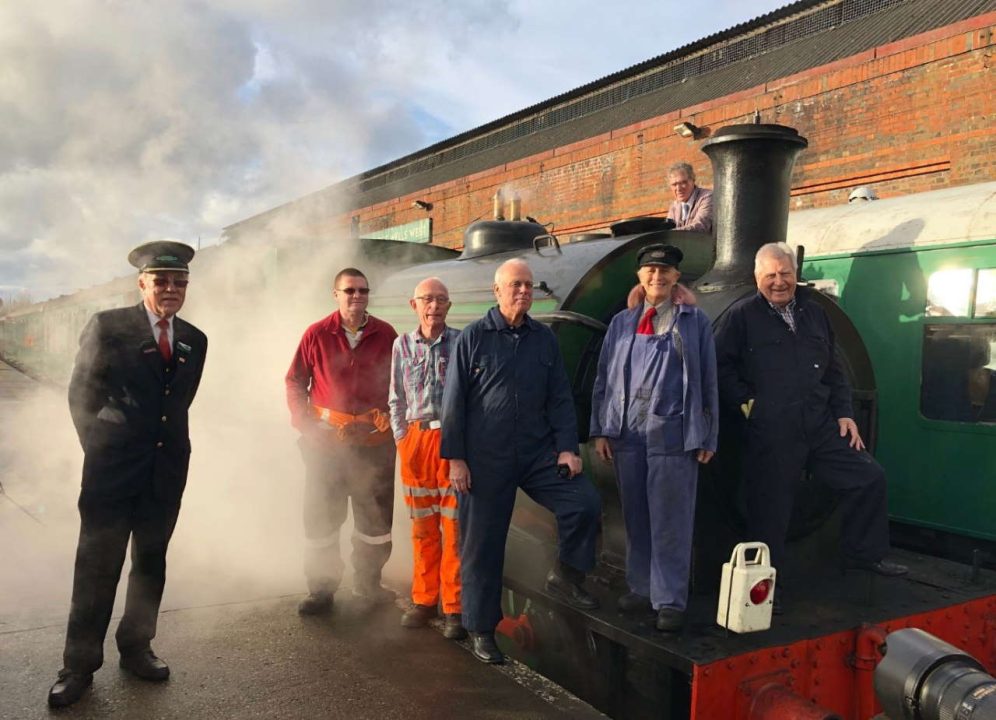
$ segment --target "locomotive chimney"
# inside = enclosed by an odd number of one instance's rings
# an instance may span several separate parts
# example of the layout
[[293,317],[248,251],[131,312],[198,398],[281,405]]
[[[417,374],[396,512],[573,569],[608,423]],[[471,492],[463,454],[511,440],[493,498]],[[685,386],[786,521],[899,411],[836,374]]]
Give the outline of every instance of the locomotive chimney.
[[793,128],[772,124],[744,124],[722,127],[703,143],[702,149],[709,157],[713,167],[714,189],[713,201],[716,236],[716,261],[713,267],[696,285],[698,290],[708,292],[722,290],[733,286],[752,282],[754,254],[764,243],[785,242],[787,232],[791,174],[797,154],[808,146],[808,141]]

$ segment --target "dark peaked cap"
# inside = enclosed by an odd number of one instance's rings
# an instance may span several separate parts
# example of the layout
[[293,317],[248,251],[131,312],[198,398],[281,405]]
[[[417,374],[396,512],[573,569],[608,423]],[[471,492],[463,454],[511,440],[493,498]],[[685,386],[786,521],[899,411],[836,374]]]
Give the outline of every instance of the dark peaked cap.
[[683,254],[681,250],[675,246],[662,244],[652,244],[641,249],[638,254],[637,261],[638,269],[648,265],[656,265],[669,266],[677,268],[683,258]]
[[128,262],[142,272],[170,271],[179,272],[189,272],[188,264],[195,254],[195,249],[183,243],[172,241],[155,241],[141,245],[130,252],[128,256]]

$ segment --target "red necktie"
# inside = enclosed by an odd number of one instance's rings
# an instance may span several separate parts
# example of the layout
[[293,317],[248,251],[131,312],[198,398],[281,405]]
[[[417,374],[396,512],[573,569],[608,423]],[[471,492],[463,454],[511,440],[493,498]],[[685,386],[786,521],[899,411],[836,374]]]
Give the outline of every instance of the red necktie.
[[655,335],[654,320],[657,314],[657,311],[655,307],[649,307],[641,319],[637,328],[636,333],[642,335]]
[[169,362],[172,354],[168,333],[169,321],[166,319],[161,319],[155,324],[160,328],[160,332],[158,341],[159,351],[165,362]]

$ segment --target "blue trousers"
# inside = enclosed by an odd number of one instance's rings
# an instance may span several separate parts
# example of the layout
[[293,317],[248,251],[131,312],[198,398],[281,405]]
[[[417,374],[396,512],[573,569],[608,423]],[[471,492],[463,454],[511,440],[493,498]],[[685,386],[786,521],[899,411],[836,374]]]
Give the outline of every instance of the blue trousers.
[[591,482],[583,475],[565,479],[558,476],[555,455],[545,453],[529,466],[522,469],[513,463],[497,467],[480,468],[471,464],[471,492],[459,494],[459,522],[461,549],[462,621],[469,632],[492,632],[501,619],[501,598],[505,545],[517,489],[521,487],[532,499],[555,514],[558,529],[560,562],[586,573],[594,567],[596,538],[601,509],[600,497]]
[[627,543],[626,580],[631,591],[650,598],[655,610],[665,607],[684,610],[687,604],[698,472],[698,464],[695,451],[667,455],[636,434],[627,432],[621,440],[612,441],[613,458],[620,489]]

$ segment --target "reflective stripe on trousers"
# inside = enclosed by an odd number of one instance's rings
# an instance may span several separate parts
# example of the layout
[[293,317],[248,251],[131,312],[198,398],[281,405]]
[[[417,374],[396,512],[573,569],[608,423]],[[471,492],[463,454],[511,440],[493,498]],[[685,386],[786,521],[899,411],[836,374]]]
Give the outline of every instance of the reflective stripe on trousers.
[[404,487],[405,501],[412,519],[413,567],[412,599],[416,604],[434,606],[441,601],[443,613],[461,613],[460,565],[458,544],[457,497],[449,481],[449,462],[439,457],[441,433],[439,429],[422,430],[418,425],[413,423],[398,443],[401,479]]

